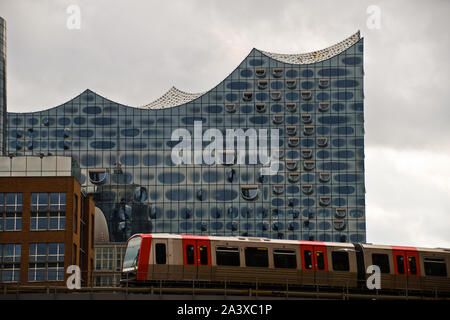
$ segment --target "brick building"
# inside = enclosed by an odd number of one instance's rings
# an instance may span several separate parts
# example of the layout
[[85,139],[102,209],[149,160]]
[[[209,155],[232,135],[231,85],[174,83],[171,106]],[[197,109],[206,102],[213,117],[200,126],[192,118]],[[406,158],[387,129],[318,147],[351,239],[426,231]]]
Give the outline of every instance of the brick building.
[[0,157],[0,283],[17,283],[21,285],[65,285],[67,277],[66,270],[69,265],[77,265],[81,267],[82,281],[82,286],[89,285],[94,262],[94,232],[95,206],[92,196],[86,196],[83,192],[77,176],[77,165],[70,157]]

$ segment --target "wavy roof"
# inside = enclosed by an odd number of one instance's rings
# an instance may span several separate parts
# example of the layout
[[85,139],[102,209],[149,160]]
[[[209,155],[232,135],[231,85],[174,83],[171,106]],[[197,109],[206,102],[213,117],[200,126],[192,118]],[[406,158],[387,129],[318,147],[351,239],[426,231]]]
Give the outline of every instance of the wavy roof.
[[147,109],[159,109],[168,108],[176,106],[187,103],[199,97],[205,93],[190,93],[182,91],[174,87],[172,87],[162,96],[158,99],[142,107],[142,108]]
[[[346,39],[332,46],[321,50],[308,53],[292,54],[284,54],[274,53],[258,50],[263,54],[273,59],[284,63],[295,64],[310,64],[320,62],[328,59],[339,54],[349,48],[360,40],[360,33],[359,31]],[[190,93],[182,91],[174,87],[173,87],[158,99],[148,104],[140,107],[144,109],[163,109],[178,106],[192,101],[206,93],[207,92],[199,93]]]
[[273,53],[259,50],[261,52],[269,57],[281,62],[293,64],[308,64],[320,62],[328,59],[344,51],[349,48],[353,45],[360,40],[360,33],[359,31],[354,34],[346,39],[334,45],[327,48],[321,50],[308,53],[292,54],[285,54]]

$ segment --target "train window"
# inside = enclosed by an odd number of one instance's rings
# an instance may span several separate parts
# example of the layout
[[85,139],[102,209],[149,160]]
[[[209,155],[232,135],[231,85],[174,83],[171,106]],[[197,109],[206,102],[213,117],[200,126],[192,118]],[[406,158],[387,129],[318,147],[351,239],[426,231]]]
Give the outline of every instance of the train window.
[[305,269],[312,269],[312,254],[310,250],[304,250],[304,265]]
[[347,252],[339,251],[333,251],[332,254],[332,259],[333,269],[336,271],[349,271],[349,259],[348,254]]
[[378,254],[374,253],[373,255],[372,253],[372,264],[378,266],[380,269],[381,273],[390,273],[389,259],[387,254]]
[[409,266],[409,270],[410,274],[416,275],[417,274],[417,270],[416,259],[414,256],[409,256],[408,258]]
[[397,266],[397,270],[399,274],[403,274],[405,273],[404,258],[402,255],[398,255],[396,256]]
[[321,251],[316,251],[316,255],[317,267],[318,270],[324,270],[325,268],[324,253]]
[[207,246],[201,246],[199,247],[200,257],[200,264],[203,265],[208,265],[208,253]]
[[158,243],[155,245],[156,263],[157,264],[166,264],[166,245],[163,243]]
[[425,275],[430,276],[435,276],[446,277],[447,275],[447,271],[446,264],[444,259],[440,259],[424,258]]
[[186,245],[186,264],[190,265],[195,264],[195,259],[194,246],[192,245]]
[[131,268],[137,266],[139,258],[140,248],[142,240],[142,238],[141,237],[137,237],[128,241],[128,242],[123,263],[123,269]]
[[216,250],[216,262],[218,266],[240,266],[240,262],[239,249],[236,247],[217,247]]
[[245,258],[246,266],[249,267],[268,267],[268,249],[266,248],[254,247],[248,247],[246,248],[245,249]]
[[297,251],[293,250],[277,249],[279,250],[274,250],[274,255],[273,253],[274,260],[274,264],[275,268],[286,268],[295,269],[297,266],[296,256],[296,252]]

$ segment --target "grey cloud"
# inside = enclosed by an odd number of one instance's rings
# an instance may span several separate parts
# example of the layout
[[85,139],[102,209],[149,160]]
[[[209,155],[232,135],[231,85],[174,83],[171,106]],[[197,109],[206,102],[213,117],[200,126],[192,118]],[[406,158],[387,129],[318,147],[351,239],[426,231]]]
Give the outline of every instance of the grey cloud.
[[[62,103],[88,88],[108,98],[127,105],[140,106],[155,100],[173,85],[184,91],[201,92],[211,89],[236,68],[253,47],[268,51],[287,53],[309,52],[333,45],[360,29],[365,41],[365,97],[366,147],[386,147],[397,150],[427,150],[432,153],[450,154],[450,112],[447,95],[449,68],[449,1],[287,1],[252,0],[248,1],[160,1],[85,1],[67,0],[63,1],[1,0],[0,13],[8,22],[8,109],[15,112],[36,111]],[[368,213],[372,204],[374,208],[394,206],[399,218],[414,205],[407,202],[398,204],[397,198],[373,187],[375,182],[368,178]],[[71,31],[66,28],[66,7],[71,4],[79,4],[82,16],[81,31]],[[366,25],[368,5],[377,5],[381,10],[381,30],[369,30]],[[376,177],[389,168],[376,167],[376,162],[384,159],[370,158],[366,163],[367,173]],[[435,217],[441,219],[449,209],[448,203],[443,202],[438,205]],[[382,222],[367,227],[382,238]],[[437,241],[432,228],[425,228],[423,236]],[[397,172],[389,171],[394,176],[391,187],[395,188]],[[419,189],[409,197],[414,198],[420,195]],[[373,211],[369,221],[377,216]]]

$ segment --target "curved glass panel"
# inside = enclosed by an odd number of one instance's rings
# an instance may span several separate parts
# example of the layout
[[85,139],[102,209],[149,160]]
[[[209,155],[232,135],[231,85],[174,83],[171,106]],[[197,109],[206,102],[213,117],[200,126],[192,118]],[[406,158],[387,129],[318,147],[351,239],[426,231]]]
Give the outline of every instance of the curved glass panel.
[[106,181],[107,174],[106,170],[98,170],[93,169],[89,170],[89,178],[90,182],[97,185],[102,184]]
[[241,189],[241,194],[243,199],[249,201],[253,201],[257,199],[259,194],[259,191],[257,186],[242,186]]

